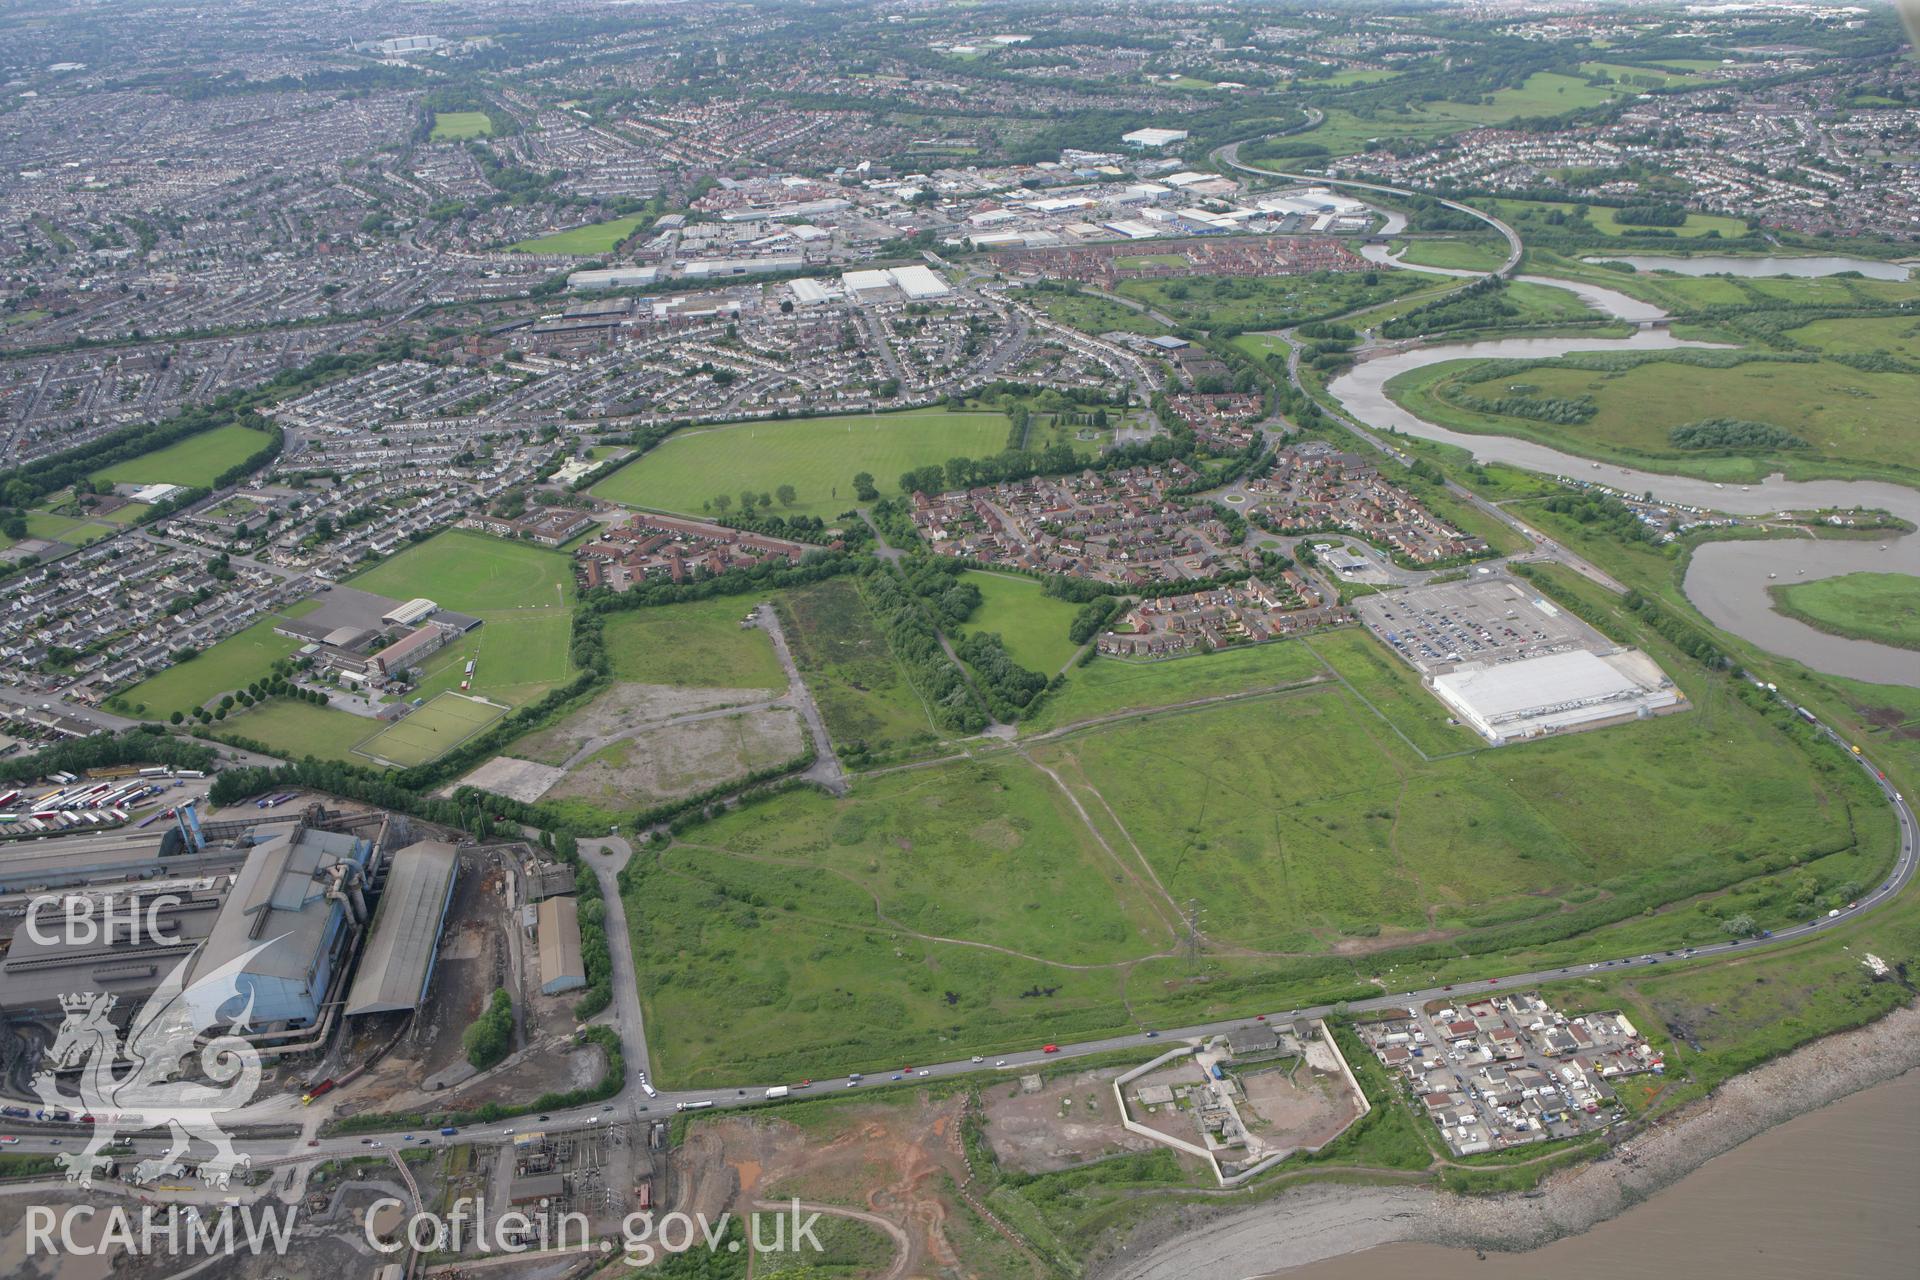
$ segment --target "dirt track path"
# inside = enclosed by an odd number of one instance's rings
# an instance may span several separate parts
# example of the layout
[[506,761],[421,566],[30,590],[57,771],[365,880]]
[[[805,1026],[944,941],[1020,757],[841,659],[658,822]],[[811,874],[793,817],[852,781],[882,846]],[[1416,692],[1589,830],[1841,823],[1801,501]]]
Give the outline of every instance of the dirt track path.
[[899,1280],[906,1273],[911,1256],[911,1243],[906,1231],[890,1220],[877,1214],[841,1206],[799,1201],[779,1202],[760,1200],[754,1202],[754,1209],[785,1213],[796,1209],[802,1213],[811,1213],[848,1218],[871,1226],[887,1235],[895,1245],[895,1258],[887,1271],[882,1273],[881,1280]]
[[769,605],[761,603],[754,611],[754,623],[768,633],[779,661],[789,680],[787,693],[773,705],[787,705],[798,711],[806,725],[814,746],[816,760],[801,776],[812,780],[834,795],[845,795],[848,789],[847,774],[833,747],[817,703],[802,676],[793,657],[778,612]]

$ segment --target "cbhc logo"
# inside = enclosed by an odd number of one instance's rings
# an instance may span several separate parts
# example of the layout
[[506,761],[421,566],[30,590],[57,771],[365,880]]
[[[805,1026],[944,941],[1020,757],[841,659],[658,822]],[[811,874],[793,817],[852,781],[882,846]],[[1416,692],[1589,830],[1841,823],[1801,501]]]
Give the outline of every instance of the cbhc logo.
[[[149,897],[105,895],[40,895],[31,900],[25,920],[26,935],[40,946],[105,944],[117,940],[146,945],[180,943],[180,935],[164,930],[162,916],[164,909],[181,906],[184,900],[170,893]],[[55,914],[48,909],[57,909],[58,932],[48,932],[42,929],[43,914]]]

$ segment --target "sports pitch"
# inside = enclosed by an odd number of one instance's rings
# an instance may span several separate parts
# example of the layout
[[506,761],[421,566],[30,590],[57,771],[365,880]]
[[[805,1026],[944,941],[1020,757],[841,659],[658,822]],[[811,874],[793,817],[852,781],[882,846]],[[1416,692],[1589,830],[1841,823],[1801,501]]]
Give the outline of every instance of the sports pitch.
[[771,514],[802,514],[831,518],[857,504],[851,478],[860,471],[870,472],[883,495],[898,494],[898,477],[907,470],[962,457],[982,457],[999,452],[1006,443],[1010,421],[1000,413],[940,409],[871,415],[861,414],[725,425],[680,432],[593,487],[594,496],[629,505],[693,515],[711,514],[702,506],[723,493],[732,504],[742,489],[771,493],[788,483],[798,491],[794,505],[770,507]]
[[450,691],[441,694],[403,718],[384,727],[354,748],[354,753],[383,763],[409,768],[432,760],[473,737],[507,712],[507,707]]

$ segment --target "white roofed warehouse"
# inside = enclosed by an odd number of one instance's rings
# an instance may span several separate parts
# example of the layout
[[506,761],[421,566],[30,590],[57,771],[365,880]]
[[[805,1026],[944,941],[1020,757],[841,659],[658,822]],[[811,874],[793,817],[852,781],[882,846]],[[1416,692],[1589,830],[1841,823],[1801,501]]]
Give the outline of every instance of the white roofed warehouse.
[[1189,137],[1188,131],[1162,128],[1143,128],[1123,134],[1121,140],[1125,143],[1136,148],[1155,149],[1163,148],[1177,142],[1183,141]]
[[1604,655],[1580,649],[1495,666],[1467,663],[1433,679],[1434,692],[1461,719],[1495,745],[1514,739],[1592,726],[1612,720],[1643,717],[1679,704],[1678,692],[1647,656],[1631,649]]

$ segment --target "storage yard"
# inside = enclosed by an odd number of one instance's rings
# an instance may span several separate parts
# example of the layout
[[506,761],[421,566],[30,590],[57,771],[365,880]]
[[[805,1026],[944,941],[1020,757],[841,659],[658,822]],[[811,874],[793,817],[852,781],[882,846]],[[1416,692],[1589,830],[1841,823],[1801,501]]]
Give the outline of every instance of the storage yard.
[[1432,1005],[1405,1016],[1361,1024],[1358,1032],[1384,1066],[1401,1075],[1417,1112],[1426,1113],[1454,1155],[1462,1156],[1601,1131],[1623,1116],[1615,1104],[1614,1081],[1646,1073],[1664,1073],[1664,1060],[1622,1012],[1603,1012],[1569,1016],[1551,1007],[1536,994],[1514,994]]

